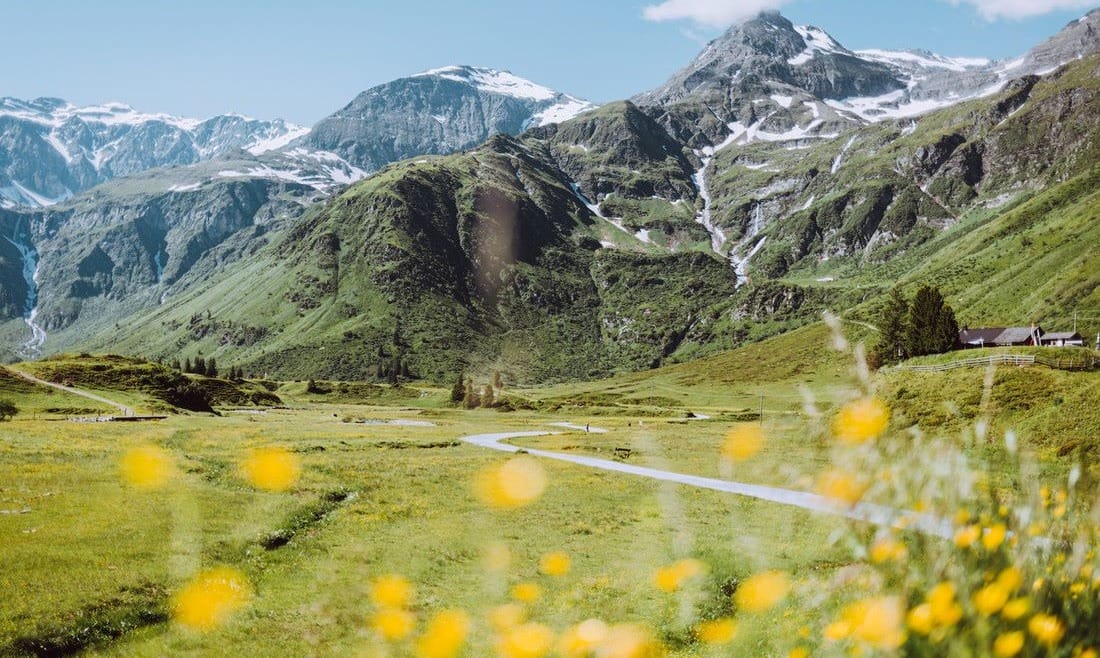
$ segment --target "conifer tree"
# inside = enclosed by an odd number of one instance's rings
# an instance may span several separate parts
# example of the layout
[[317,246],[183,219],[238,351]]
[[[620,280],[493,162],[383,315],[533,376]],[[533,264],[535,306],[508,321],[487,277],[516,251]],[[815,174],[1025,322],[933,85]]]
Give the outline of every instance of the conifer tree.
[[462,372],[458,376],[452,389],[450,398],[452,403],[461,403],[465,398],[466,393],[465,378]]
[[491,384],[486,384],[483,389],[481,397],[481,407],[490,408],[494,406],[494,390]]
[[941,353],[951,350],[957,341],[958,329],[953,310],[947,305],[938,289],[928,286],[922,286],[918,291],[909,309],[905,345],[909,357]]
[[909,304],[900,288],[893,288],[882,312],[882,319],[879,325],[880,337],[875,349],[875,353],[880,363],[894,363],[904,358],[906,353],[907,331]]
[[502,389],[503,387],[502,375],[499,371],[495,371],[493,376],[493,380],[492,385],[497,389]]
[[211,356],[207,361],[204,374],[209,377],[216,378],[218,375],[218,371],[216,363],[215,357]]
[[182,368],[182,372],[187,373],[192,373],[192,364],[190,358],[185,358],[184,363]]
[[465,404],[468,409],[476,408],[480,402],[479,398],[474,388],[472,379],[467,380],[464,398]]
[[206,372],[206,364],[205,359],[201,356],[197,356],[193,364],[193,373],[195,374],[204,375]]

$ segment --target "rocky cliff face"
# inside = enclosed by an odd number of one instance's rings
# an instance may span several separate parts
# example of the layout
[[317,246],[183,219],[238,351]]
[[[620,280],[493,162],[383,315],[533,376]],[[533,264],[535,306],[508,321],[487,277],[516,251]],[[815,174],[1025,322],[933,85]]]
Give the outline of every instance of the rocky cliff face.
[[28,101],[0,97],[0,203],[6,207],[22,206],[37,207],[52,205],[105,181],[158,167],[191,164],[241,149],[257,154],[277,148],[304,134],[305,130],[281,120],[262,121],[235,115],[224,115],[201,121],[164,115],[143,114],[126,105],[114,103],[101,106],[77,107],[60,99],[44,98]]
[[563,121],[594,107],[591,103],[549,89],[505,72],[464,66],[452,66],[389,82],[364,92],[343,109],[318,123],[302,143],[316,149],[334,152],[363,170],[374,171],[389,163],[421,155],[450,153],[478,145],[495,133],[516,135],[528,128]]

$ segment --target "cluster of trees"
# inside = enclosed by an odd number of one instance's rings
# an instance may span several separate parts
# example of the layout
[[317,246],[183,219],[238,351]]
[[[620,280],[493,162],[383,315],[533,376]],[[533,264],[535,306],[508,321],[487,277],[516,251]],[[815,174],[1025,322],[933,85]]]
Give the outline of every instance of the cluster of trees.
[[473,378],[466,378],[465,373],[460,373],[452,389],[451,402],[457,405],[463,405],[468,409],[473,409],[478,407],[491,408],[497,405],[498,401],[497,391],[503,390],[503,380],[500,372],[494,372],[492,383],[488,383],[479,389],[475,384]]
[[946,302],[937,288],[925,285],[918,290],[911,302],[898,287],[892,290],[884,308],[880,325],[880,338],[873,352],[874,360],[880,365],[898,362],[907,358],[950,351],[957,343],[959,330],[954,311]]
[[168,364],[173,368],[183,373],[202,375],[209,377],[217,377],[222,374],[228,379],[235,381],[240,381],[244,379],[244,373],[243,369],[237,366],[231,366],[227,373],[220,373],[214,356],[206,359],[200,355],[196,357],[193,362],[190,358],[185,358],[183,362],[177,360]]
[[18,409],[12,401],[5,399],[0,399],[0,421],[6,421],[11,419],[18,413]]

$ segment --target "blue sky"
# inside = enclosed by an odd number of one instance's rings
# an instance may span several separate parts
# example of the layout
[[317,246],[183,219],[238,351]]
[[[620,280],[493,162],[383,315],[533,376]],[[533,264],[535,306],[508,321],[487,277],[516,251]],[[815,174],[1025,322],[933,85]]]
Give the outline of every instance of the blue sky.
[[263,118],[281,117],[307,125],[338,109],[365,88],[421,70],[458,63],[506,69],[540,83],[596,101],[620,99],[656,86],[688,62],[731,15],[776,6],[794,22],[820,25],[848,48],[927,48],[949,56],[1015,57],[1083,14],[1090,0],[557,0],[469,0],[0,0],[5,28],[0,44],[0,96],[58,96],[83,105],[118,100],[144,111],[202,117],[232,111]]

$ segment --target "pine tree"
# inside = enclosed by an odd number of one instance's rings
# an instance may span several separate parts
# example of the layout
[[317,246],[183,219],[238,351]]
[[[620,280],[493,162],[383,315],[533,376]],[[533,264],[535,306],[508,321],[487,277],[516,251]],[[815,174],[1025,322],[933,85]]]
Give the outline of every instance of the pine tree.
[[197,356],[193,364],[193,370],[194,374],[204,375],[206,372],[206,364],[205,359],[201,356]]
[[218,375],[218,371],[216,363],[215,357],[211,356],[207,361],[205,371],[205,375],[209,377],[216,378]]
[[491,384],[486,384],[483,389],[481,397],[481,407],[490,408],[494,406],[494,390]]
[[905,358],[909,304],[900,288],[893,288],[882,312],[882,319],[879,326],[880,332],[880,337],[874,351],[879,363],[894,363]]
[[938,289],[928,286],[922,286],[918,291],[909,309],[905,344],[907,355],[911,357],[946,352],[953,348],[957,340],[958,329],[953,310],[947,305]]
[[466,391],[464,374],[460,373],[452,389],[450,398],[452,403],[461,403],[465,398]]
[[472,379],[467,381],[465,390],[464,399],[465,404],[468,409],[476,408],[480,402],[478,395],[475,391]]
[[187,373],[192,373],[192,364],[190,358],[185,358],[184,363],[182,368],[182,372]]
[[503,387],[502,375],[499,371],[495,371],[493,376],[493,380],[492,385],[497,389],[502,389]]

